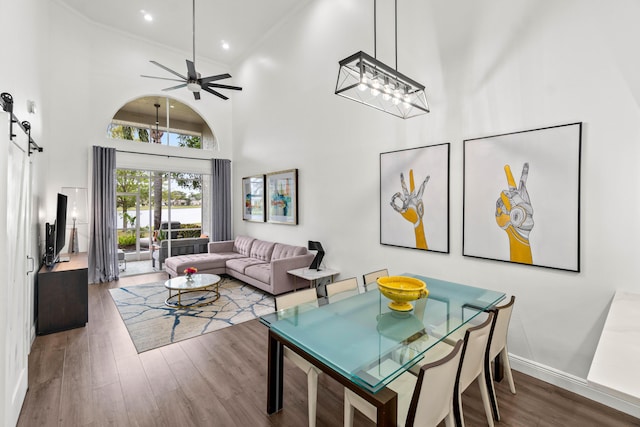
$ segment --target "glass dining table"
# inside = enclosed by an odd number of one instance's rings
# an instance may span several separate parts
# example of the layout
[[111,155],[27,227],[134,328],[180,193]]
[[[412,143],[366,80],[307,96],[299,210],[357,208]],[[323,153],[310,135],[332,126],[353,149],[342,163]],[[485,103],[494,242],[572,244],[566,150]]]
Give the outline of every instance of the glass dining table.
[[425,299],[414,301],[414,309],[409,312],[395,312],[388,307],[389,300],[377,290],[360,294],[329,304],[319,306],[303,305],[261,316],[260,321],[269,327],[267,410],[270,415],[283,409],[283,345],[301,356],[343,385],[354,391],[377,408],[377,426],[395,426],[397,409],[397,394],[385,386],[426,356],[431,348],[457,330],[466,326],[486,310],[494,306],[505,297],[505,293],[450,282],[405,272],[404,276],[417,277],[425,282],[430,295]]

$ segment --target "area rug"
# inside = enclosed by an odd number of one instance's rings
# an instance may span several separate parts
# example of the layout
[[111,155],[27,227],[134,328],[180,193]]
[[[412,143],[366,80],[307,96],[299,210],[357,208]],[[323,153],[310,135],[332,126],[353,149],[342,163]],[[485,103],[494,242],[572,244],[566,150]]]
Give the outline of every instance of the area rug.
[[136,348],[139,353],[169,344],[244,322],[275,311],[274,297],[233,278],[224,277],[219,286],[220,298],[211,305],[187,309],[177,309],[166,306],[164,302],[168,295],[168,291],[164,286],[164,282],[153,283],[110,289],[111,295],[118,309]]

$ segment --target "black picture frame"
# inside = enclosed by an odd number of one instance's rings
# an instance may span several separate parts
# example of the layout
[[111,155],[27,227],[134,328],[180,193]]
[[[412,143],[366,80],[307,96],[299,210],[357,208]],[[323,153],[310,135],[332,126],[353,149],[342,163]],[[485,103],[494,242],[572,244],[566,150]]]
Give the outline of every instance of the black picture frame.
[[266,196],[265,205],[267,216],[266,215],[267,222],[281,224],[294,225],[298,225],[298,169],[291,169],[281,171],[268,173],[266,176]]
[[380,153],[380,244],[384,245],[444,253],[449,253],[449,230],[450,143],[432,145]]
[[576,272],[580,272],[580,211],[582,122],[577,122],[464,140],[463,217],[463,256]]
[[258,222],[265,222],[266,216],[264,193],[265,175],[256,175],[242,178],[242,186],[243,220],[245,221]]

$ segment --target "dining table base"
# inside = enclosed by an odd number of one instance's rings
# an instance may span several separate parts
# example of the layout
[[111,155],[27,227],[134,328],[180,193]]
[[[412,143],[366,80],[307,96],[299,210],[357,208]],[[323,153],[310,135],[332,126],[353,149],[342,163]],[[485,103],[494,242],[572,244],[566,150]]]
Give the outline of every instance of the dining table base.
[[387,427],[396,426],[397,412],[397,393],[386,387],[374,394],[360,387],[333,369],[307,353],[274,331],[270,329],[268,341],[267,412],[270,416],[282,410],[284,406],[283,397],[283,389],[284,345],[318,368],[324,373],[355,393],[377,408],[377,426]]

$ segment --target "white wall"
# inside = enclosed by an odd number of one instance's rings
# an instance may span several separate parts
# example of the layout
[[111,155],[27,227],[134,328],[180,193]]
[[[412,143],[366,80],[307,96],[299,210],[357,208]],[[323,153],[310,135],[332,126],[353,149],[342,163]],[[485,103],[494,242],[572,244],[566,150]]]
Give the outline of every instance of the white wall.
[[[300,225],[294,226],[242,222],[240,192],[235,199],[235,232],[303,245],[308,239],[321,241],[327,252],[326,265],[341,271],[341,278],[356,276],[386,266],[392,273],[415,272],[448,280],[504,291],[518,296],[509,338],[511,353],[541,377],[543,370],[583,386],[614,291],[620,288],[640,291],[635,242],[638,235],[638,156],[640,80],[640,58],[633,54],[640,30],[635,23],[640,16],[640,5],[630,0],[608,2],[568,0],[557,2],[533,0],[451,1],[406,1],[399,4],[399,70],[426,85],[431,114],[404,121],[334,95],[339,60],[361,49],[373,54],[372,11],[356,0],[316,0],[269,37],[234,71],[245,86],[244,96],[234,102],[234,183],[239,184],[243,176],[299,167]],[[583,121],[580,274],[462,257],[463,139]],[[379,245],[379,152],[451,142],[450,231],[451,254],[445,255]],[[393,66],[391,18],[378,14],[378,58]],[[383,8],[391,0],[377,2]]]
[[[120,107],[137,97],[153,95],[170,96],[190,106],[204,118],[216,135],[220,151],[206,152],[194,149],[190,155],[197,158],[230,158],[232,153],[231,114],[231,101],[223,102],[216,97],[204,96],[197,103],[187,90],[161,92],[166,85],[160,80],[141,78],[141,74],[163,77],[169,74],[148,61],[155,60],[168,67],[180,71],[186,68],[185,60],[190,54],[169,49],[96,24],[55,1],[50,3],[48,36],[49,44],[45,81],[49,101],[43,107],[49,131],[44,146],[47,160],[46,221],[55,217],[55,196],[62,187],[90,187],[91,146],[95,145],[112,146],[118,149],[170,155],[178,153],[177,148],[112,141],[106,138],[106,129],[111,119]],[[196,57],[197,69],[205,75],[228,72],[222,65]],[[88,226],[79,227],[80,251],[87,251]],[[157,162],[167,162],[167,158],[157,157]]]

